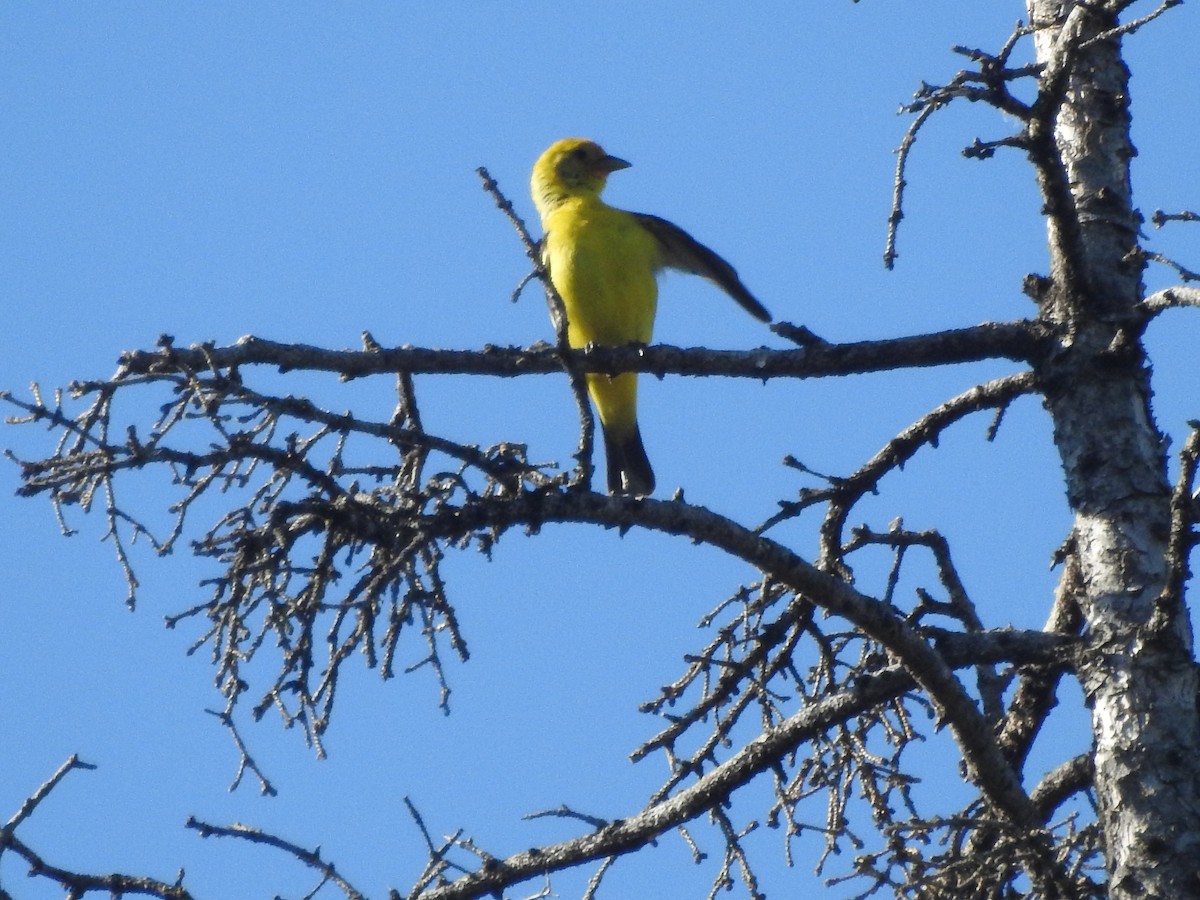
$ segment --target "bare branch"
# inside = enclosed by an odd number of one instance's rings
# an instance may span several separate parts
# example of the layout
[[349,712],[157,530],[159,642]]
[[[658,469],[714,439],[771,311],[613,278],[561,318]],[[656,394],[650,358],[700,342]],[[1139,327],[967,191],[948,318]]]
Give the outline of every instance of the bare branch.
[[24,801],[17,812],[4,826],[5,832],[9,833],[16,829],[20,824],[29,818],[40,804],[66,776],[69,772],[75,769],[94,770],[97,766],[81,761],[77,754],[71,756],[49,779]]
[[19,810],[0,829],[0,862],[7,851],[12,853],[29,865],[29,876],[56,882],[72,900],[91,894],[106,894],[112,897],[120,897],[131,894],[162,898],[162,900],[193,900],[192,895],[182,885],[182,869],[175,883],[170,884],[147,877],[116,874],[95,875],[70,870],[50,864],[16,835],[17,828],[29,819],[45,799],[61,782],[69,772],[76,769],[91,770],[97,767],[82,761],[74,754],[51,777],[23,802]]
[[[595,347],[571,351],[572,362],[583,372],[647,372],[661,377],[668,374],[743,377],[759,379],[843,376],[888,369],[949,364],[1001,357],[1021,361],[1037,358],[1047,335],[1034,322],[985,323],[967,328],[895,339],[838,344],[814,344],[798,350],[723,351],[655,345],[647,348]],[[133,376],[167,375],[214,366],[224,370],[260,365],[276,367],[282,372],[300,370],[332,372],[349,379],[382,374],[482,374],[505,377],[528,374],[548,374],[561,371],[560,351],[546,347],[514,348],[489,347],[478,351],[402,347],[376,351],[328,350],[307,345],[285,344],[247,336],[226,348],[201,345],[188,349],[169,347],[156,351],[133,351],[123,354],[115,381],[126,382]],[[71,388],[79,397],[100,391],[105,382],[78,382]]]
[[1043,777],[1039,783],[1031,793],[1031,799],[1039,809],[1045,819],[1049,819],[1057,808],[1071,796],[1086,790],[1091,786],[1094,775],[1094,767],[1091,754],[1081,754],[1061,764]]
[[[1200,281],[1200,274],[1186,267],[1172,259],[1162,254],[1143,250],[1141,255],[1145,260],[1159,263],[1168,267],[1174,270],[1184,283],[1195,281]],[[1174,289],[1177,290],[1187,290],[1185,289]]]
[[321,882],[313,892],[326,883],[331,883],[341,890],[348,900],[365,900],[364,896],[340,875],[335,865],[321,858],[320,850],[310,850],[258,829],[238,824],[230,826],[216,826],[189,816],[185,826],[198,832],[202,838],[215,837],[232,837],[277,848],[294,857],[308,867],[316,869],[321,874]]
[[1031,372],[1001,378],[972,388],[949,400],[914,423],[890,441],[855,473],[848,477],[835,479],[828,488],[805,491],[798,502],[780,503],[781,511],[759,527],[762,532],[818,503],[828,502],[829,506],[821,530],[822,565],[836,570],[841,564],[844,527],[851,511],[861,498],[875,491],[884,476],[902,467],[926,444],[936,447],[940,436],[948,427],[974,412],[989,408],[1003,409],[1017,397],[1036,389],[1036,379]]
[[1173,287],[1156,292],[1145,299],[1142,305],[1150,315],[1156,315],[1161,312],[1168,309],[1190,307],[1200,308],[1200,288],[1178,287]]
[[894,670],[833,701],[811,706],[797,713],[781,725],[764,734],[708,774],[693,787],[687,788],[636,816],[619,820],[592,834],[561,843],[540,848],[536,853],[523,852],[461,878],[449,885],[420,894],[421,900],[479,897],[525,880],[549,869],[562,869],[585,862],[623,854],[697,816],[726,799],[732,790],[772,764],[788,748],[796,746],[825,727],[832,715],[843,715],[846,707],[866,708],[911,681],[903,671]]
[[1190,554],[1200,540],[1194,527],[1200,519],[1200,502],[1197,498],[1196,480],[1200,461],[1200,421],[1191,421],[1190,425],[1193,430],[1180,453],[1180,470],[1171,500],[1171,525],[1167,553],[1169,577],[1158,602],[1159,609],[1165,607],[1173,609],[1183,606],[1185,585],[1191,576],[1189,565]]
[[1081,50],[1086,49],[1094,44],[1115,39],[1132,34],[1147,24],[1153,21],[1171,9],[1182,4],[1183,0],[1164,0],[1158,8],[1143,16],[1103,32],[1087,40],[1080,45]]
[[[562,361],[562,368],[568,377],[580,421],[580,440],[575,454],[577,469],[574,484],[583,488],[590,484],[594,468],[592,460],[595,425],[587,390],[586,380],[571,354],[568,337],[566,308],[551,279],[543,261],[540,244],[533,240],[511,202],[504,196],[486,168],[480,167],[476,172],[483,181],[485,190],[491,195],[519,234],[527,256],[534,266],[533,275],[542,283],[556,337],[556,346]],[[520,288],[513,295],[514,301]]]
[[[450,836],[441,845],[435,845],[422,817],[408,796],[404,796],[404,802],[407,810],[417,826],[425,843],[429,858],[425,868],[417,880],[410,897],[416,896],[435,880],[440,884],[446,884],[445,873],[451,869],[465,874],[468,870],[448,860],[448,853],[458,846],[461,835],[461,831]],[[394,890],[389,893],[392,898],[399,898]]]
[[[835,696],[809,704],[773,728],[767,730],[691,786],[633,816],[618,819],[582,837],[516,854],[481,868],[449,884],[412,895],[421,900],[445,900],[485,896],[548,871],[624,854],[725,802],[738,787],[749,782],[758,773],[769,770],[785,753],[822,733],[833,724],[911,689],[915,683],[902,666],[891,666],[847,686]],[[1044,652],[1057,653],[1050,643],[1045,646]],[[972,656],[968,653],[959,658],[963,665]],[[980,649],[992,643],[986,640],[978,642]],[[1011,645],[1021,646],[1019,638]]]
[[[1002,750],[1017,768],[1023,768],[1026,757],[1048,714],[1055,704],[1058,681],[1071,664],[1067,658],[1061,658],[1051,662],[1024,666],[1019,669],[1020,679],[1005,716],[997,730],[997,741]],[[1064,568],[1055,596],[1055,601],[1044,629],[1047,634],[1074,636],[1083,628],[1083,618],[1078,602],[1082,580],[1072,538],[1064,552]]]
[[237,728],[232,715],[228,710],[224,711],[206,710],[209,714],[218,718],[229,731],[239,753],[239,763],[234,779],[229,788],[230,792],[236,790],[247,771],[252,772],[259,781],[260,793],[265,796],[277,796],[278,792],[263,772],[249,752]]
[[[933,114],[958,99],[985,103],[1022,121],[1028,121],[1032,111],[1011,93],[1008,86],[1011,81],[1037,76],[1038,67],[1009,68],[1008,61],[1018,41],[1031,33],[1031,29],[1018,22],[999,53],[993,55],[977,49],[954,47],[955,52],[965,56],[979,67],[975,70],[961,71],[945,86],[936,86],[922,83],[912,102],[901,108],[901,112],[915,113],[916,117],[907,130],[898,148],[891,209],[889,214],[884,260],[885,268],[892,270],[898,255],[896,249],[898,227],[903,218],[903,200],[907,182],[905,174],[909,157],[919,132]],[[1024,148],[1027,141],[1023,134],[984,143],[977,139],[963,154],[969,157],[983,159],[992,156],[997,148],[1005,146]]]
[[1172,221],[1191,222],[1200,222],[1200,214],[1189,211],[1182,211],[1178,213],[1167,213],[1158,208],[1151,217],[1151,221],[1156,228],[1160,229],[1167,223]]

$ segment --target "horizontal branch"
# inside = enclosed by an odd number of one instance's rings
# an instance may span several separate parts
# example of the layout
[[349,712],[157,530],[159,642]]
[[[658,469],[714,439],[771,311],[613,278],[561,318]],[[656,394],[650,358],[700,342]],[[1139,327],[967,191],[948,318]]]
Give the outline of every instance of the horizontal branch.
[[[581,371],[640,371],[661,376],[669,374],[769,378],[813,378],[904,368],[952,364],[999,358],[1027,361],[1037,357],[1045,338],[1038,325],[1029,321],[982,324],[966,328],[893,339],[837,344],[815,343],[800,349],[715,350],[661,345],[622,348],[594,347],[570,353],[570,363]],[[331,350],[303,344],[284,343],[248,336],[229,346],[198,345],[185,349],[175,348],[167,337],[158,351],[130,351],[121,356],[118,377],[175,373],[182,370],[198,372],[256,365],[270,365],[282,370],[326,371],[347,378],[402,372],[414,374],[479,374],[505,377],[562,372],[562,353],[546,344],[526,348],[489,346],[481,350],[452,350],[412,347],[360,350]],[[95,389],[100,383],[82,383],[78,389]]]
[[1200,288],[1181,286],[1176,286],[1156,292],[1145,299],[1141,305],[1152,314],[1157,314],[1167,309],[1185,307],[1200,308]]

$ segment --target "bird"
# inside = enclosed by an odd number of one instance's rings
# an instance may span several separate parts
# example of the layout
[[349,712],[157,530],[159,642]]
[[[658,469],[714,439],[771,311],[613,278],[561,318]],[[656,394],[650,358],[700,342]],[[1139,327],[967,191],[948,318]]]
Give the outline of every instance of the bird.
[[[632,164],[607,153],[594,141],[581,138],[559,139],[543,152],[531,171],[531,195],[542,224],[541,261],[566,310],[568,346],[577,349],[593,346],[647,345],[651,340],[658,296],[657,275],[665,268],[700,275],[717,285],[757,319],[768,324],[772,316],[742,282],[732,265],[679,227],[657,216],[626,211],[607,205],[600,197],[609,175]],[[655,477],[642,441],[637,415],[637,373],[588,373],[585,381],[602,427],[609,494],[648,497],[655,489]]]

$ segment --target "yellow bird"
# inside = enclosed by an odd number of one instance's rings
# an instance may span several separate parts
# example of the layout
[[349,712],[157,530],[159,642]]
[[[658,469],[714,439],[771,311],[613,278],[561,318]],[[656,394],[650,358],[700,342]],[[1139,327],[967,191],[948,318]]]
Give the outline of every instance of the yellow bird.
[[[760,321],[771,322],[771,315],[747,290],[730,264],[675,225],[655,216],[624,211],[605,204],[599,197],[610,173],[631,166],[587,139],[567,138],[552,144],[534,165],[530,189],[543,226],[542,257],[551,279],[566,308],[569,346],[576,348],[650,343],[657,302],[657,274],[666,267],[692,273],[714,282]],[[645,496],[654,492],[655,478],[641,439],[637,418],[637,374],[625,373],[613,376],[594,373],[586,375],[589,393],[601,423],[606,452],[609,493]]]

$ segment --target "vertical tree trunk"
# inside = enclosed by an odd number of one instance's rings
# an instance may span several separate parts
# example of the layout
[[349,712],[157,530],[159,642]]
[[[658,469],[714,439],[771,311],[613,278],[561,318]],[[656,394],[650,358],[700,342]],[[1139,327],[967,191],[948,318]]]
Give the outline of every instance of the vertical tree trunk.
[[1167,546],[1170,494],[1163,442],[1150,413],[1151,392],[1136,308],[1143,294],[1137,236],[1140,218],[1132,206],[1129,161],[1135,152],[1130,139],[1129,80],[1118,37],[1086,43],[1116,26],[1120,3],[1094,4],[1089,10],[1071,0],[1027,0],[1032,23],[1046,28],[1036,38],[1046,116],[1032,131],[1031,155],[1038,168],[1048,221],[1052,276],[1041,302],[1043,316],[1062,329],[1061,349],[1040,371],[1065,473],[1082,582],[1078,600],[1087,620],[1087,644],[1079,675],[1092,709],[1099,816],[1106,839],[1111,898],[1200,898],[1200,729],[1190,627],[1183,601],[1168,592]]

